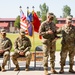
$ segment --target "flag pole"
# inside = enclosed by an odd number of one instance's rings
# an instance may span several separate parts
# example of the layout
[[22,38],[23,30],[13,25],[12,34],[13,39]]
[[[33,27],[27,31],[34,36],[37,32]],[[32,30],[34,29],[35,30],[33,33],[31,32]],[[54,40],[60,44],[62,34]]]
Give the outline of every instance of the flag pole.
[[[22,6],[18,7],[20,8],[20,13],[22,10]],[[19,32],[21,27],[20,25]],[[20,21],[21,23],[21,18]]]
[[29,14],[29,7],[27,5],[27,17]]
[[18,7],[21,9],[22,7],[23,6]]
[[20,8],[20,11],[22,11],[22,6],[18,7]]
[[[32,16],[32,20],[31,22],[33,29],[33,33],[32,37],[33,35],[32,42],[32,47],[34,51],[34,27],[32,22],[33,22],[33,18]],[[27,16],[30,14],[29,9],[29,7],[27,7]],[[33,15],[33,13],[31,14]],[[30,35],[30,37],[31,37],[31,36]]]
[[[34,39],[35,41],[34,36],[34,25],[32,23],[33,27],[33,50],[35,50],[35,42]],[[34,12],[34,6],[32,6],[33,11],[32,12],[32,16]],[[33,23],[33,18],[32,21]]]

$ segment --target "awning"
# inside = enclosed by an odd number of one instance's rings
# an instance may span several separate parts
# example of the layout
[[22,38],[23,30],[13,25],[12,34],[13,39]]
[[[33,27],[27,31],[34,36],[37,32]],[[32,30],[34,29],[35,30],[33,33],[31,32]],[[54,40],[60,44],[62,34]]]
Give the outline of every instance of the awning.
[[0,23],[0,27],[8,27],[8,23]]
[[56,24],[56,27],[60,28],[61,27],[65,24]]
[[[61,27],[66,24],[56,24],[56,27],[60,28]],[[75,26],[75,22],[74,24],[71,24]]]
[[75,22],[73,25],[75,26]]

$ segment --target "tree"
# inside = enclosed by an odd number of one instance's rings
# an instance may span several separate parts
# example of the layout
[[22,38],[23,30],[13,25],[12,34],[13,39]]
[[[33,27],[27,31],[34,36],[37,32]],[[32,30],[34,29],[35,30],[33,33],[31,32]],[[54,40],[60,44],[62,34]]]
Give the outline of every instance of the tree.
[[55,24],[58,23],[56,16],[54,14],[54,20],[53,21]]
[[71,15],[71,10],[69,6],[67,5],[66,4],[63,8],[63,17],[65,18],[70,15]]
[[37,15],[40,19],[41,16],[40,11],[37,11]]
[[15,19],[14,25],[16,28],[20,28],[20,16],[17,16],[16,21]]
[[42,19],[42,21],[46,20],[46,15],[49,10],[49,8],[46,4],[45,2],[42,6],[40,3],[39,9],[40,7],[40,11],[37,11],[37,15],[40,16],[38,17]]
[[[42,19],[43,22],[44,20],[45,22],[47,13],[49,10],[49,8],[46,4],[45,2],[44,4],[39,6],[40,10],[41,11],[37,11],[37,13],[38,17]],[[57,23],[57,19],[55,15],[54,14],[54,18],[53,22],[56,24]]]

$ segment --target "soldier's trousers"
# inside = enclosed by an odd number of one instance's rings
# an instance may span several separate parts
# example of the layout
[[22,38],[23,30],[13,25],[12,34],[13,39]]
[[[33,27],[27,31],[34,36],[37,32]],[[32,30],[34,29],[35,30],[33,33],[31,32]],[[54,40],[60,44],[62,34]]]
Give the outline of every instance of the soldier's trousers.
[[5,53],[4,51],[3,57],[3,61],[2,66],[4,67],[7,63],[7,62],[10,57],[10,53],[11,52],[7,51]]
[[[15,66],[19,65],[18,64],[17,58],[20,56],[19,53],[15,52],[12,54],[12,60]],[[30,63],[31,58],[31,54],[30,51],[27,51],[24,56],[26,57],[26,65],[29,65]]]
[[55,64],[54,60],[55,62],[55,53],[56,47],[55,43],[51,44],[50,45],[50,41],[48,44],[43,44],[43,63],[44,69],[48,69],[48,58],[50,55],[50,62],[51,68],[54,68]]
[[65,60],[66,62],[67,53],[69,56],[69,65],[73,65],[74,63],[74,45],[62,45],[61,51],[60,54],[60,58],[61,56],[60,61],[60,65],[63,66],[65,65]]

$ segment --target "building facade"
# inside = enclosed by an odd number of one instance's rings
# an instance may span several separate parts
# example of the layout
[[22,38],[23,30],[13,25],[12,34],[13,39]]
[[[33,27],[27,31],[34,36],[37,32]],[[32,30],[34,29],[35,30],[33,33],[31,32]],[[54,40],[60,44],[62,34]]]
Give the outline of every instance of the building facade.
[[[58,28],[63,26],[66,22],[66,18],[57,18],[58,23],[56,25]],[[75,27],[75,18],[72,18],[72,23]]]
[[[4,30],[5,28],[7,32],[13,32],[17,30],[14,26],[14,21],[15,23],[16,18],[0,18],[0,29],[4,28]],[[57,28],[62,27],[66,22],[66,18],[57,18],[58,23],[56,24]],[[72,23],[75,27],[75,18],[72,19]],[[40,20],[41,22],[41,19]]]
[[14,32],[15,30],[14,23],[16,18],[0,18],[0,29],[2,29],[2,28],[6,29],[7,32]]

